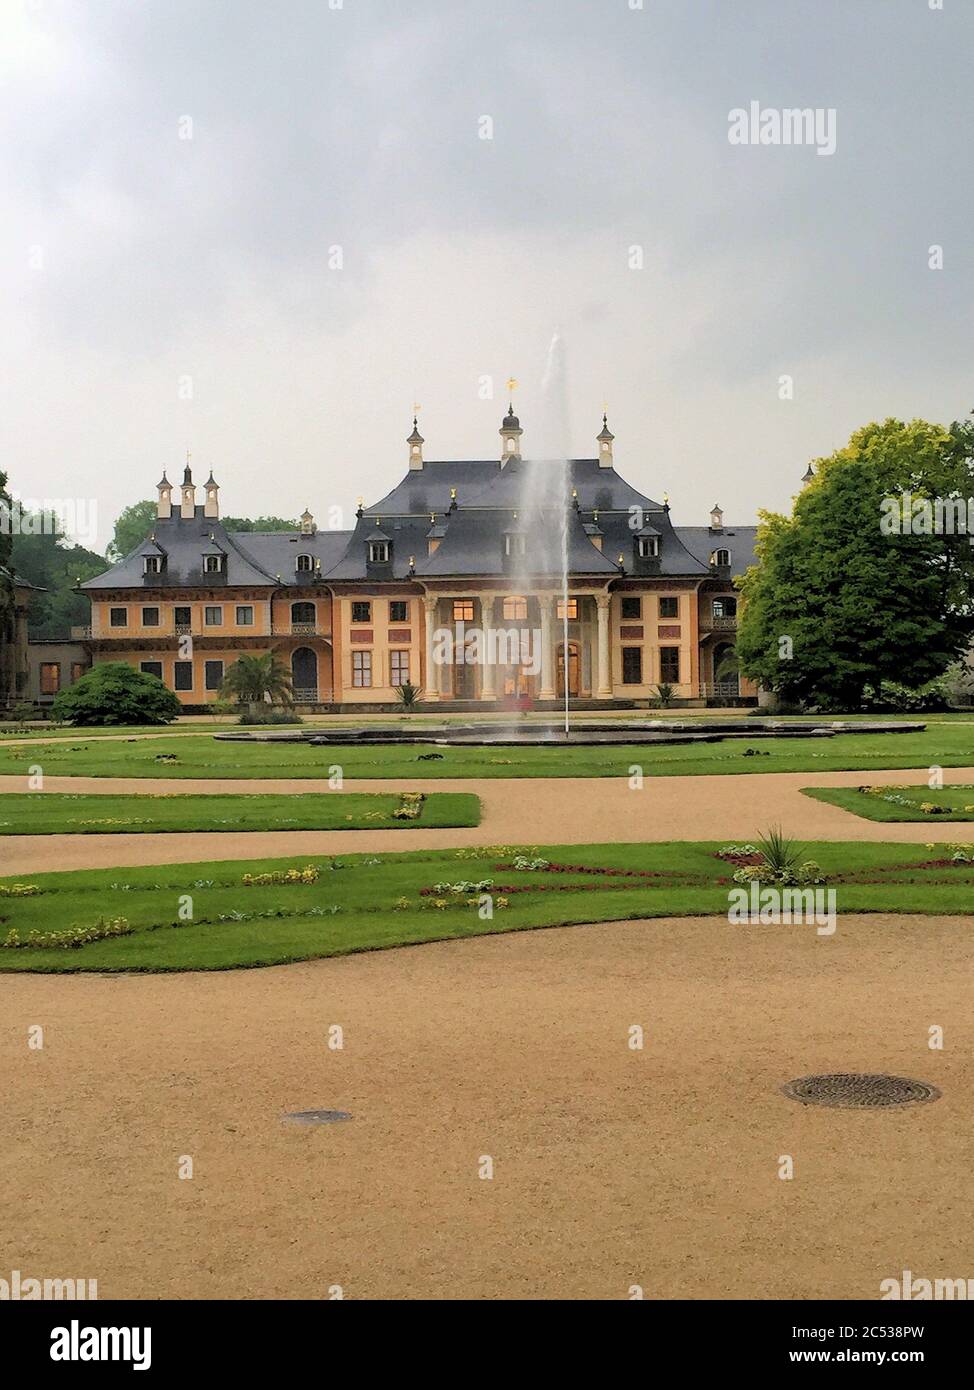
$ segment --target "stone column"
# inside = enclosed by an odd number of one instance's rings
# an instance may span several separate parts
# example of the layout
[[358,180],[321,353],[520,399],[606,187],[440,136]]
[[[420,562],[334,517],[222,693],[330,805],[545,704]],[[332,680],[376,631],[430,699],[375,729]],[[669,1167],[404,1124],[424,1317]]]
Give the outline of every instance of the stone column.
[[423,597],[425,616],[425,687],[423,691],[423,700],[429,702],[438,701],[440,692],[439,670],[434,661],[433,652],[434,640],[433,636],[436,624],[437,598],[428,594]]
[[609,636],[610,594],[605,593],[596,595],[598,627],[598,678],[597,699],[608,699],[612,697]]
[[553,674],[552,629],[553,625],[554,597],[550,595],[540,595],[538,599],[541,617],[541,665],[540,686],[538,698],[542,700],[554,700],[556,696]]
[[496,670],[491,658],[490,638],[489,634],[494,625],[495,596],[492,594],[482,595],[480,602],[482,641],[482,658],[480,699],[492,701],[496,699],[495,680]]

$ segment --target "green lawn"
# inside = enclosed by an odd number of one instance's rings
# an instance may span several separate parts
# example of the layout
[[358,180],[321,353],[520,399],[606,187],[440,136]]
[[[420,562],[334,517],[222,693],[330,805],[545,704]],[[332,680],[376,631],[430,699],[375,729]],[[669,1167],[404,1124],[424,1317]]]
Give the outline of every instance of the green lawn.
[[[925,786],[878,786],[867,792],[854,788],[803,788],[804,795],[839,806],[863,818],[878,822],[928,822],[932,824],[947,822],[968,822],[974,819],[974,786],[957,784],[934,791]],[[924,805],[938,807],[934,812],[922,810]]]
[[[713,913],[715,932],[732,929],[726,921],[732,865],[716,857],[717,843],[671,844],[526,847],[526,852],[565,867],[560,870],[513,868],[516,849],[506,847],[312,858],[318,876],[315,882],[246,887],[242,876],[307,865],[308,858],[37,874],[21,880],[43,889],[37,896],[0,896],[0,941],[14,928],[23,940],[29,932],[92,926],[103,916],[126,919],[134,934],[93,942],[77,949],[0,948],[0,969],[45,971],[218,969],[261,965],[487,933],[598,921]],[[974,864],[949,863],[949,852],[912,845],[821,843],[806,845],[806,853],[820,862],[837,894],[838,932],[856,929],[844,915],[873,910],[927,913],[968,913],[974,887]],[[433,886],[486,881],[495,906],[493,920],[480,919],[476,898]],[[768,926],[771,931],[808,931],[814,928]],[[180,916],[190,898],[192,921]],[[601,871],[627,870],[629,877]]]
[[165,796],[134,794],[0,793],[0,835],[69,833],[92,834],[197,831],[232,832],[259,830],[316,830],[465,827],[480,824],[480,802],[474,794],[438,792],[426,796],[416,819],[398,818],[393,813],[403,805],[397,793],[329,793],[234,795],[181,794]]
[[[36,765],[47,775],[71,775],[184,778],[190,777],[327,778],[330,766],[340,765],[346,778],[451,778],[628,776],[631,765],[641,766],[646,776],[826,770],[851,770],[974,765],[974,722],[937,721],[922,733],[884,734],[840,734],[831,739],[751,739],[665,747],[631,745],[580,747],[468,747],[335,745],[327,746],[219,741],[210,735],[112,741],[77,736],[44,746],[0,745],[0,774],[25,774]],[[420,760],[427,753],[440,753],[438,759]]]

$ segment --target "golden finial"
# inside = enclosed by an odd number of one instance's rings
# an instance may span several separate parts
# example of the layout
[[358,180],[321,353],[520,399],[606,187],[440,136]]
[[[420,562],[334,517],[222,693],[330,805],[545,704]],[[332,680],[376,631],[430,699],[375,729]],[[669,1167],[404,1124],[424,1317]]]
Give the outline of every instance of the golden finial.
[[577,499],[578,495],[577,487],[573,487],[571,495],[573,499]]
[[506,385],[509,392],[512,393],[518,388],[518,381],[511,376],[507,381]]
[[451,487],[450,494],[451,500],[455,500],[457,496],[457,488],[455,487]]

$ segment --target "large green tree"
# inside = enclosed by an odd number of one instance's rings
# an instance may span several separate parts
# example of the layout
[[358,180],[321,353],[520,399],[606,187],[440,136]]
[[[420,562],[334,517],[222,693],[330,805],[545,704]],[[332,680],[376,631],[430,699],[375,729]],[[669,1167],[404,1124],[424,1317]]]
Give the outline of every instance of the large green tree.
[[32,637],[67,638],[73,625],[87,625],[90,621],[90,607],[88,599],[74,590],[78,580],[85,580],[105,571],[107,563],[104,557],[68,540],[59,520],[50,513],[24,512],[20,528],[13,537],[12,564],[18,575],[43,591],[33,595],[28,616],[29,630]]
[[968,536],[892,532],[883,529],[884,503],[889,497],[941,498],[974,496],[974,432],[969,422],[947,428],[917,420],[907,424],[891,419],[857,430],[846,447],[816,462],[815,478],[797,497],[790,517],[761,512],[757,548],[758,561],[739,582],[745,600],[736,648],[742,672],[784,698],[843,710],[859,707],[866,686],[877,688],[884,679],[916,687],[941,674],[969,644],[974,625],[971,602],[974,562]]
[[151,532],[156,519],[157,504],[149,499],[129,505],[116,518],[113,537],[107,548],[108,559],[113,563],[123,558],[138,546]]

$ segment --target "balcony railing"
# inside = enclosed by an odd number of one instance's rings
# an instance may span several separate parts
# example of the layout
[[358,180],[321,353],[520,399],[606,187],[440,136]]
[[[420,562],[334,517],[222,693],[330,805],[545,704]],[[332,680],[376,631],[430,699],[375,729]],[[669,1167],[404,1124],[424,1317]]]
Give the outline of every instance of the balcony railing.
[[735,631],[738,625],[738,617],[734,615],[722,616],[706,615],[700,619],[700,626],[702,630]]
[[92,634],[92,629],[90,625],[82,625],[78,626],[72,626],[70,630],[71,640],[83,640],[91,638]]
[[274,624],[272,634],[277,636],[288,635],[325,635],[324,628],[317,622],[283,622]]
[[316,688],[302,688],[294,687],[293,692],[294,702],[299,704],[318,703],[320,697]]

